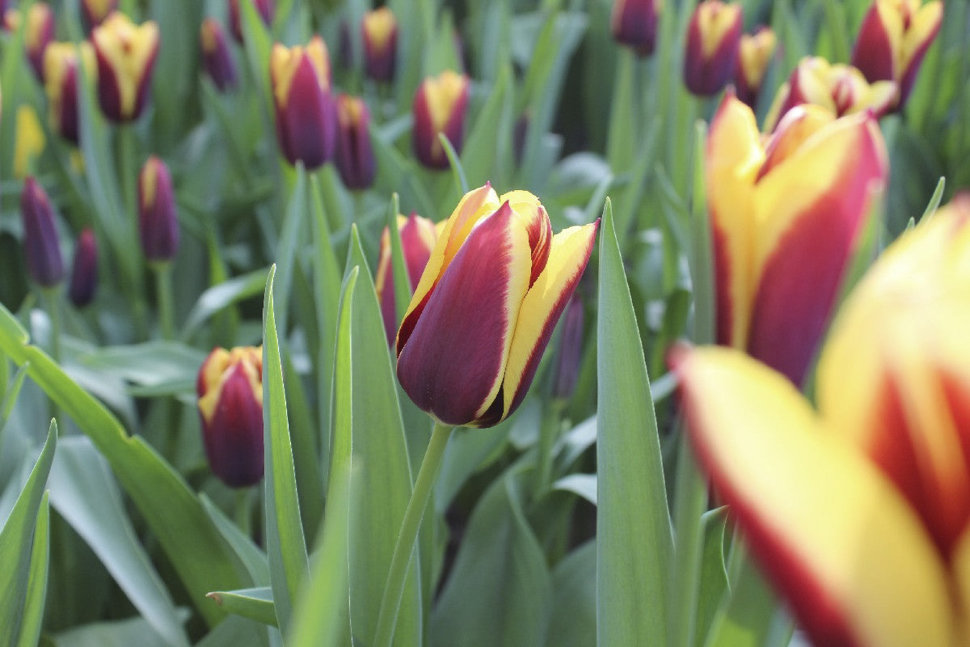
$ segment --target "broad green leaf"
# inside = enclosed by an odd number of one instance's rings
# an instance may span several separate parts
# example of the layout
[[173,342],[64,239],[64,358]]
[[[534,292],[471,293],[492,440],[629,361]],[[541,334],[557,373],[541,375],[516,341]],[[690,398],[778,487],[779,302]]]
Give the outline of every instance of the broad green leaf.
[[136,617],[130,619],[117,621],[93,623],[76,627],[53,636],[53,642],[58,647],[130,647],[134,645],[141,647],[168,647],[168,645],[143,618]]
[[[210,632],[200,641],[194,647],[267,647],[270,643],[266,632],[267,627],[253,620],[234,615],[230,615]],[[275,628],[269,631],[276,632]]]
[[203,292],[199,297],[189,313],[182,332],[182,339],[190,339],[197,329],[214,315],[230,305],[262,293],[265,287],[267,273],[267,269],[259,269],[212,286]]
[[509,425],[504,422],[494,427],[485,429],[466,429],[460,428],[455,430],[446,449],[441,471],[436,482],[434,504],[438,514],[443,515],[462,487],[473,474],[486,465],[490,457],[496,457],[507,442],[509,429]]
[[595,474],[586,474],[574,473],[563,477],[557,480],[553,485],[554,489],[570,492],[576,494],[585,499],[594,505],[597,505],[597,478]]
[[251,619],[266,625],[277,626],[277,618],[274,607],[272,590],[269,586],[228,591],[218,591],[207,594],[209,598],[229,613]]
[[297,261],[300,238],[303,232],[302,226],[306,209],[306,173],[302,163],[297,163],[295,178],[285,212],[282,231],[277,245],[276,256],[276,279],[274,289],[274,298],[278,304],[277,311],[277,325],[285,340],[289,311],[289,303],[295,265]]
[[495,172],[496,167],[510,152],[508,148],[512,139],[512,72],[508,66],[501,66],[494,84],[490,89],[488,99],[482,108],[464,144],[461,156],[467,186],[477,187],[490,180],[498,182]]
[[269,586],[270,578],[268,559],[265,553],[219,508],[206,496],[202,493],[200,500],[216,527],[231,547],[254,584],[258,586]]
[[[710,631],[704,644],[710,647],[762,647],[766,644],[773,629],[776,607],[775,596],[753,563],[745,557],[741,557],[740,574],[711,621]],[[743,550],[736,545],[734,550]]]
[[142,387],[153,388],[163,387],[174,393],[182,391],[194,391],[198,371],[206,356],[202,351],[177,342],[156,340],[133,345],[115,346],[95,349],[78,357],[78,362],[84,367],[114,377],[118,377]]
[[648,377],[636,319],[615,232],[611,204],[606,202],[600,234],[600,266],[597,332],[598,408],[597,472],[598,477],[597,540],[597,644],[603,647],[616,645],[663,644],[665,640],[669,590],[667,577],[672,551],[672,541],[659,439]]
[[637,149],[642,145],[638,138],[638,128],[642,118],[636,104],[638,97],[635,89],[637,57],[631,48],[624,47],[619,54],[619,66],[616,74],[617,78],[613,89],[606,155],[614,174],[620,174],[633,165]]
[[35,525],[28,577],[28,583],[24,603],[19,640],[16,647],[33,647],[38,644],[43,622],[47,592],[50,551],[50,521],[48,492],[42,498]]
[[[22,367],[18,368],[13,381],[9,386],[4,395],[2,403],[0,403],[0,439],[2,439],[4,429],[19,395],[27,374],[26,369]],[[6,364],[6,358],[0,358],[0,363]],[[1,447],[3,442],[0,442]]]
[[588,647],[595,644],[596,638],[596,554],[595,541],[591,540],[574,550],[557,564],[552,573],[553,609],[547,638],[545,644],[549,647]]
[[707,635],[720,603],[728,589],[727,576],[724,555],[724,540],[727,512],[725,506],[705,513],[701,520],[701,528],[703,539],[700,576],[698,586],[697,610],[694,619],[695,629],[694,633],[695,639],[693,644],[697,647],[703,647]]

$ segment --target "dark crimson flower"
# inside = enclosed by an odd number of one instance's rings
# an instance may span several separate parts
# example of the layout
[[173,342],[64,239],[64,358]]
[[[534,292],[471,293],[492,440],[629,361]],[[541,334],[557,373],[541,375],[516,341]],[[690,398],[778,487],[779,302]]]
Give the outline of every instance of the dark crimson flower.
[[[438,236],[438,230],[433,222],[412,212],[408,218],[398,215],[397,224],[401,239],[402,248],[410,284],[412,288],[417,286]],[[389,345],[393,345],[396,337],[398,322],[394,283],[390,232],[386,226],[381,236],[379,262],[375,279],[375,286],[381,310]]]
[[145,106],[148,95],[153,68],[159,46],[159,30],[156,22],[148,21],[140,25],[133,24],[129,18],[120,12],[114,12],[98,27],[92,31],[92,40],[96,55],[98,71],[97,75],[99,104],[106,117],[114,122],[128,122],[138,118]]
[[206,18],[201,25],[200,36],[204,68],[216,87],[222,92],[233,88],[237,85],[237,69],[221,26],[214,18]]
[[141,245],[146,259],[152,262],[169,261],[176,255],[179,243],[179,231],[177,211],[170,174],[166,165],[159,158],[152,156],[147,161],[140,172],[138,188],[139,223]]
[[365,13],[363,18],[361,28],[364,50],[365,72],[369,78],[382,82],[389,82],[393,80],[396,64],[396,56],[398,33],[398,23],[393,13],[387,6]]
[[21,211],[24,231],[23,240],[25,257],[28,271],[34,281],[44,287],[51,287],[58,284],[63,280],[65,272],[53,209],[46,193],[33,177],[26,177],[21,198]]
[[449,164],[447,156],[437,135],[444,133],[456,151],[460,153],[462,147],[464,126],[467,111],[469,82],[466,76],[450,71],[446,71],[435,77],[426,78],[416,92],[413,104],[413,114],[414,120],[412,141],[415,154],[418,160],[428,168],[437,169],[447,168]]
[[684,63],[684,78],[687,89],[692,93],[699,96],[712,96],[725,87],[734,74],[737,55],[742,29],[742,7],[738,4],[726,4],[716,0],[709,0],[699,4],[692,13],[688,27]]
[[611,22],[612,33],[617,42],[630,47],[641,57],[650,55],[654,52],[658,18],[663,4],[662,0],[617,0],[613,7]]
[[71,278],[68,293],[69,298],[76,307],[80,308],[89,304],[93,299],[97,283],[97,252],[96,241],[92,230],[88,228],[82,231],[76,244]]
[[345,185],[351,189],[365,189],[372,184],[376,175],[376,165],[369,131],[370,115],[366,104],[361,98],[342,94],[337,96],[338,135],[336,153],[336,166]]

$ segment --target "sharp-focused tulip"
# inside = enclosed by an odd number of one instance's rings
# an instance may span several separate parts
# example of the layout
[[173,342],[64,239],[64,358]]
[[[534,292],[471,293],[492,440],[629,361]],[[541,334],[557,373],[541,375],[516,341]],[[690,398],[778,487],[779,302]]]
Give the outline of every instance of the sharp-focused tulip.
[[403,388],[417,406],[443,424],[482,427],[493,426],[514,412],[525,396],[552,331],[584,271],[593,246],[598,223],[568,228],[553,236],[549,216],[534,194],[515,190],[498,197],[489,184],[466,194],[444,225],[405,314],[397,336],[397,374]]
[[285,158],[292,164],[302,161],[307,169],[315,169],[332,158],[337,136],[337,127],[334,100],[331,93],[331,72],[329,55],[324,41],[316,35],[306,47],[295,46],[289,49],[278,43],[273,46],[270,64],[270,74],[273,91],[276,115],[276,129],[279,144]]
[[[231,33],[237,42],[243,44],[243,34],[239,4],[239,0],[229,0],[229,21]],[[275,6],[274,0],[252,0],[255,9],[265,25],[269,26],[272,22]]]
[[24,251],[28,272],[34,281],[44,287],[53,287],[63,280],[65,272],[55,220],[54,212],[46,193],[33,177],[28,177],[25,181],[20,203],[24,233],[23,237]]
[[441,73],[439,76],[426,78],[416,92],[413,103],[414,124],[412,141],[415,154],[419,161],[427,167],[434,169],[443,169],[449,166],[447,155],[438,137],[439,133],[444,133],[456,151],[460,153],[462,147],[464,126],[467,111],[469,84],[468,77],[449,70]]
[[876,0],[870,7],[863,21],[853,50],[852,64],[860,70],[870,82],[885,80],[894,81],[899,87],[898,100],[893,107],[901,108],[909,96],[923,58],[939,31],[943,16],[943,2],[934,0],[921,7],[921,0]]
[[140,237],[143,253],[149,262],[163,262],[171,260],[177,254],[179,242],[179,231],[177,211],[170,173],[165,163],[153,155],[147,161],[140,172],[138,186],[139,224]]
[[712,121],[706,152],[707,197],[712,230],[715,269],[717,343],[744,349],[800,385],[826,327],[845,271],[874,198],[888,178],[887,151],[877,124],[870,115],[860,114],[837,119],[820,107],[808,104],[791,109],[764,144],[751,109],[728,93]]
[[389,7],[382,7],[364,14],[361,26],[361,31],[364,49],[365,71],[368,77],[380,82],[389,82],[393,80],[396,67],[398,28],[397,20]]
[[[433,222],[412,212],[409,217],[398,216],[397,223],[402,245],[402,249],[411,287],[417,286],[438,237],[438,229]],[[381,310],[389,345],[394,345],[398,322],[393,273],[391,239],[389,230],[386,226],[381,236],[379,261],[375,281],[375,286]]]
[[756,104],[765,74],[775,52],[777,41],[774,31],[768,27],[760,27],[752,34],[743,34],[740,39],[735,77],[735,89],[738,99],[752,107]]
[[712,96],[725,87],[734,74],[742,28],[742,7],[738,4],[728,4],[715,0],[708,0],[699,4],[692,13],[688,27],[684,63],[684,79],[687,89],[692,93],[699,96]]
[[221,91],[226,91],[235,87],[237,83],[237,69],[221,26],[214,18],[207,18],[202,23],[200,30],[200,38],[204,69],[217,88]]
[[654,52],[658,20],[663,6],[663,0],[616,0],[612,9],[611,22],[611,28],[614,39],[619,43],[630,47],[641,57],[648,56]]
[[24,35],[27,58],[37,79],[44,83],[44,53],[48,45],[55,39],[55,18],[53,10],[46,2],[36,2],[28,9]]
[[369,132],[370,116],[369,110],[363,99],[342,93],[337,98],[338,133],[335,164],[345,185],[348,189],[365,189],[372,185],[376,175],[376,164]]
[[83,230],[78,238],[75,249],[70,283],[68,293],[69,298],[74,306],[80,308],[89,304],[93,299],[97,284],[97,251],[96,242],[93,231],[89,228]]
[[96,73],[95,55],[90,43],[84,42],[80,44],[55,42],[50,44],[45,51],[44,63],[45,71],[45,91],[48,99],[49,111],[49,123],[51,130],[76,145],[79,143],[80,132],[79,127],[78,83],[80,82],[79,65],[82,60],[88,78],[93,78]]
[[966,333],[970,320],[970,196],[965,196],[893,244],[848,299],[823,350],[816,379],[817,411],[780,375],[731,349],[685,350],[674,362],[681,379],[689,430],[700,461],[746,537],[754,557],[788,603],[813,644],[870,647],[957,647],[970,644],[970,353]]
[[222,348],[215,348],[200,367],[197,382],[198,408],[200,412],[205,450],[213,473],[230,487],[242,487],[259,483],[264,471],[262,395],[262,347],[237,347],[228,351]]
[[119,4],[119,0],[81,0],[82,19],[85,24],[86,30],[89,31],[101,24],[110,14],[117,10]]
[[99,104],[107,119],[121,123],[131,121],[139,117],[147,101],[151,78],[159,46],[159,28],[152,20],[136,26],[126,15],[115,11],[98,27],[93,30],[92,39],[98,67],[97,81]]

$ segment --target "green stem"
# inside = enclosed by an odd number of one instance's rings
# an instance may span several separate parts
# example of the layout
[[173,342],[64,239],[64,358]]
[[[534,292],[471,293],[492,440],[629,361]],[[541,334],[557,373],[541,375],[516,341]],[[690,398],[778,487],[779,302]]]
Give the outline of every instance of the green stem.
[[542,496],[550,487],[553,457],[552,453],[560,428],[562,411],[567,401],[557,398],[549,403],[539,431],[538,456],[538,461],[536,477],[536,485],[534,494],[536,499]]
[[672,645],[687,647],[694,644],[695,617],[698,598],[702,548],[701,516],[705,512],[707,503],[707,486],[699,471],[687,441],[686,431],[681,425],[676,478],[676,489],[674,509],[674,519],[676,538],[673,580],[674,586],[674,628]]
[[[137,164],[135,158],[135,134],[132,125],[123,124],[118,127],[118,155],[117,166],[120,175],[123,206],[125,211],[124,215],[131,224],[137,221],[135,216],[137,212],[136,197],[136,175],[135,171]],[[131,227],[134,231],[134,223]]]
[[60,363],[61,357],[61,329],[62,327],[61,314],[59,306],[59,288],[57,286],[49,288],[42,289],[43,297],[46,302],[49,318],[51,323],[50,338],[50,353],[55,362]]
[[158,307],[160,330],[162,338],[166,340],[175,340],[173,287],[171,277],[171,264],[166,262],[153,265],[152,269],[155,275],[156,283],[156,295]]
[[381,602],[375,635],[372,645],[376,647],[391,647],[395,627],[406,575],[411,556],[414,552],[423,515],[429,501],[433,485],[441,466],[445,448],[453,427],[436,422],[407,507],[404,516],[393,554]]

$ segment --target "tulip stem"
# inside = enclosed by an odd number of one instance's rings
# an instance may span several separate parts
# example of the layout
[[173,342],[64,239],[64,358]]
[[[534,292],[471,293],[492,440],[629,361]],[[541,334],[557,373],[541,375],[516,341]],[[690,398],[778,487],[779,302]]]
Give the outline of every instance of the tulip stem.
[[56,286],[51,288],[45,288],[42,290],[43,296],[47,306],[49,320],[51,325],[50,332],[50,351],[52,359],[56,362],[60,364],[61,356],[61,320],[58,293],[58,289]]
[[419,469],[394,549],[379,612],[375,637],[371,644],[375,647],[391,647],[396,622],[408,567],[416,544],[421,522],[431,494],[432,488],[443,461],[444,452],[453,427],[436,422],[434,426],[424,458]]
[[679,442],[676,475],[676,492],[674,502],[674,519],[676,538],[673,576],[675,603],[674,645],[690,645],[694,643],[694,633],[699,592],[703,534],[702,517],[707,508],[707,486],[698,468],[688,442],[684,425],[679,423]]
[[547,405],[545,415],[539,429],[538,452],[537,462],[536,483],[534,494],[535,499],[539,498],[549,489],[551,479],[553,455],[553,448],[558,437],[561,424],[562,414],[566,401],[556,397]]
[[174,326],[174,309],[173,288],[171,278],[171,265],[167,262],[152,265],[156,280],[156,295],[161,336],[166,340],[171,340],[175,339]]

